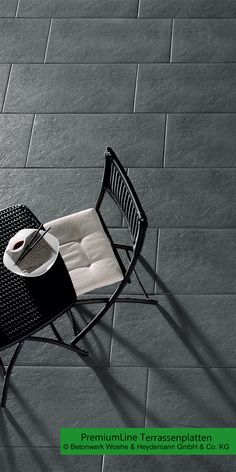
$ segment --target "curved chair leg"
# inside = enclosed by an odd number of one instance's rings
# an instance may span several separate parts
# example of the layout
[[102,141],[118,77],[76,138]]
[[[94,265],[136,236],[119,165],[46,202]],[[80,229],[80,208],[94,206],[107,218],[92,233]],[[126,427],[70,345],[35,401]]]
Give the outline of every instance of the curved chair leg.
[[[144,294],[147,299],[149,298],[149,296],[146,291],[135,268],[133,270],[137,280]],[[129,249],[126,249],[125,251],[128,258],[131,263],[131,258],[129,253]]]
[[23,345],[23,341],[18,343],[10,362],[8,366],[4,380],[3,393],[2,391],[1,407],[5,408],[6,403],[8,390],[11,373],[14,365],[21,349]]
[[[111,306],[108,298],[102,297],[97,297],[93,299],[85,299],[77,300],[76,304],[88,304],[103,303],[107,303],[86,327],[78,334],[75,337],[70,344],[73,346],[87,334],[100,320],[105,314]],[[158,301],[149,298],[133,297],[129,297],[124,296],[116,298],[112,305],[116,303],[133,303],[148,304],[158,306]]]
[[3,363],[1,357],[0,358],[0,369],[2,373],[3,377],[5,377],[6,373],[6,371]]
[[[63,344],[64,342],[58,331],[55,326],[53,322],[50,323],[51,328],[59,343]],[[77,352],[79,355],[83,355],[85,356],[89,355],[89,352],[80,348],[77,345]],[[77,334],[76,332],[75,334]]]

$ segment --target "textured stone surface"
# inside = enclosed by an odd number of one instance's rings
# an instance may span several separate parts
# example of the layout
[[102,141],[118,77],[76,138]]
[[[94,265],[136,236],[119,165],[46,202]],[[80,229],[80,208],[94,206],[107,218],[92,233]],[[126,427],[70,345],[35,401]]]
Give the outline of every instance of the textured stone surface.
[[[99,472],[161,471],[220,472],[234,469],[234,457],[198,456],[150,456],[62,457],[58,450],[60,426],[145,426],[156,426],[235,426],[235,277],[235,146],[236,86],[235,40],[236,0],[22,0],[17,5],[16,0],[0,1],[0,46],[0,90],[0,111],[5,101],[0,122],[0,208],[17,203],[26,203],[43,222],[94,206],[100,189],[105,148],[110,145],[124,164],[147,213],[149,226],[137,271],[147,291],[160,301],[159,309],[139,304],[117,304],[114,317],[111,309],[79,345],[90,352],[89,358],[81,358],[73,353],[48,344],[25,343],[13,372],[6,411],[0,410],[0,467],[3,472],[34,471],[68,472],[77,469]],[[115,242],[129,242],[124,222],[111,200],[105,199],[103,210]],[[55,323],[61,335],[69,342],[72,335],[70,323],[66,315]],[[100,306],[91,305],[76,315],[81,327]],[[131,296],[142,291],[133,277],[126,290]],[[7,365],[13,349],[0,354]],[[38,334],[53,337],[49,327]],[[108,294],[115,287],[108,287],[101,293]],[[96,298],[101,292],[87,295]]]
[[186,0],[141,0],[140,16],[149,17],[183,17],[190,18],[207,17],[211,18],[218,17],[236,17],[236,6],[234,0]]
[[72,64],[68,65],[58,64],[53,65],[49,64],[43,65],[14,65],[13,68],[6,100],[5,112],[20,112],[24,113],[33,112],[118,112],[124,111],[129,112],[133,110],[133,100],[136,70],[136,65],[82,65]]
[[25,164],[29,142],[33,118],[32,115],[20,115],[14,114],[12,115],[0,115],[0,167],[8,167],[17,166],[23,167]]
[[169,472],[178,469],[182,472],[199,472],[199,470],[206,472],[225,472],[225,468],[231,469],[234,468],[235,462],[235,458],[232,456],[163,456],[151,456],[105,456],[103,472],[122,472],[120,471],[133,472],[133,470],[140,472],[155,472],[160,469],[163,472]]
[[236,379],[236,369],[207,369],[197,368],[173,369],[151,369],[150,373],[147,412],[147,427],[234,427],[236,419],[235,411],[236,403],[234,393],[233,395]]
[[102,63],[111,62],[169,62],[169,57],[171,30],[171,20],[142,20],[130,19],[80,20],[76,19],[70,20],[59,20],[53,21],[47,57],[47,62],[79,62],[83,63],[90,62]]
[[154,306],[129,304],[117,304],[115,310],[115,319],[113,332],[111,365],[135,366],[139,365],[160,367],[223,366],[229,366],[236,367],[235,338],[236,321],[235,317],[236,303],[236,296],[217,296],[160,296],[156,298],[160,305],[160,309]]
[[236,222],[235,215],[235,207],[234,190],[236,183],[236,174],[234,170],[227,169],[221,170],[211,170],[166,169],[131,169],[130,176],[138,192],[148,217],[150,226],[165,228],[182,227],[209,228],[230,228],[235,227]]
[[43,62],[49,28],[49,19],[10,19],[0,19],[0,62],[8,63],[15,62],[19,63],[22,62]]
[[236,114],[181,114],[179,115],[168,115],[168,123],[165,162],[165,167],[236,167],[235,155],[236,143]]
[[25,367],[17,367],[11,379],[11,389],[9,393],[8,404],[9,414],[0,411],[1,424],[0,437],[0,444],[6,446],[58,446],[61,425],[67,427],[142,427],[144,423],[144,413],[147,373],[145,368],[113,368],[105,369],[101,368],[93,369],[85,367],[45,367],[41,368],[37,366],[29,368]]
[[104,161],[104,151],[108,145],[113,147],[125,166],[140,167],[161,167],[163,151],[165,119],[163,115],[140,115],[136,114],[122,115],[113,114],[105,115],[88,115],[40,115],[36,116],[30,153],[28,162],[28,166],[45,167],[103,167]]
[[160,233],[159,250],[157,272],[158,272],[157,287],[157,292],[188,293],[209,293],[235,293],[235,283],[236,269],[235,258],[231,256],[235,253],[236,246],[235,238],[236,230],[172,230],[162,229]]
[[31,17],[35,16],[50,17],[136,17],[138,8],[138,0],[60,0],[21,0],[19,8],[18,16],[27,16]]
[[99,456],[61,456],[59,448],[45,448],[29,447],[11,448],[10,453],[8,448],[0,447],[1,462],[4,471],[9,472],[12,470],[18,471],[23,470],[27,472],[34,470],[34,472],[40,472],[43,470],[50,470],[50,472],[70,472],[78,467],[84,469],[88,472],[101,472],[101,466],[102,458]]
[[236,19],[213,19],[189,20],[176,20],[174,23],[174,36],[172,52],[172,62],[236,62]]
[[[74,170],[52,169],[24,169],[18,170],[16,169],[8,170],[3,169],[0,173],[0,195],[2,208],[16,204],[27,204],[39,219],[44,222],[75,212],[94,207],[100,190],[101,183],[102,169],[78,169]],[[114,209],[114,205],[112,201],[104,205],[104,214],[107,219],[108,223],[116,226],[121,224],[121,219],[119,210]]]
[[5,17],[10,17],[15,16],[16,9],[18,1],[19,0],[0,0],[0,16]]
[[137,93],[136,112],[161,112],[159,113],[190,112],[196,113],[205,112],[236,112],[236,64],[141,64],[140,68]]

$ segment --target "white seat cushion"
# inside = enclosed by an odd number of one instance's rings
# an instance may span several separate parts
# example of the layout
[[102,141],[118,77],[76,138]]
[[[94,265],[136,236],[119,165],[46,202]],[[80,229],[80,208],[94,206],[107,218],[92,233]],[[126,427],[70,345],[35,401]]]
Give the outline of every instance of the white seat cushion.
[[110,242],[104,230],[99,217],[95,209],[93,208],[63,217],[44,224],[45,228],[51,227],[50,233],[59,239],[60,251],[68,270],[77,295],[78,296],[89,291],[121,281],[123,276],[120,266],[115,256]]

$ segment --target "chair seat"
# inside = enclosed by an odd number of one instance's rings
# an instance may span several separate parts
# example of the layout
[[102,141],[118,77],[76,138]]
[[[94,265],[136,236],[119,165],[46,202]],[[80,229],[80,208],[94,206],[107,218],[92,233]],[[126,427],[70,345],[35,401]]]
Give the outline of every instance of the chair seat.
[[110,242],[104,230],[99,217],[95,209],[91,208],[86,210],[57,219],[44,224],[45,228],[51,227],[50,232],[59,240],[60,252],[68,270],[77,296],[90,291],[121,281],[123,278],[123,274],[114,253]]

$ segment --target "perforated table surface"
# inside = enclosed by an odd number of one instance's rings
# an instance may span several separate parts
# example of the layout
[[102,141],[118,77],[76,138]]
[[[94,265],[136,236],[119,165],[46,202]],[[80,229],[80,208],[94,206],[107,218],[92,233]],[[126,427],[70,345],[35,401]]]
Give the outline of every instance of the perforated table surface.
[[76,302],[76,295],[69,274],[62,258],[59,254],[53,266],[44,274],[38,277],[31,278],[23,277],[14,274],[7,269],[3,263],[3,255],[9,240],[13,236],[21,229],[26,228],[39,228],[40,222],[26,206],[20,205],[10,207],[0,211],[0,350],[4,349],[30,336],[48,324],[69,309]]

